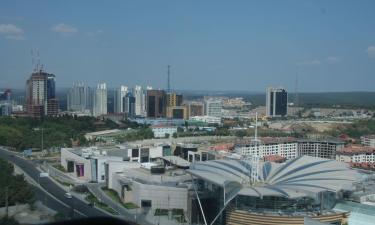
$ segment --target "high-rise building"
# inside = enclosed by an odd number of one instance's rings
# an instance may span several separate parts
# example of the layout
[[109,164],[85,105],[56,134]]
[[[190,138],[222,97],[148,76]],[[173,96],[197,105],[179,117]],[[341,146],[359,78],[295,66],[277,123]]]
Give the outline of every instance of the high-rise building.
[[179,94],[177,94],[174,92],[170,93],[167,93],[167,105],[168,107],[181,106],[183,101],[183,95]]
[[166,114],[167,118],[174,119],[189,119],[189,115],[188,106],[184,105],[185,106],[168,106],[167,109]]
[[43,116],[56,116],[58,112],[58,101],[55,95],[55,75],[47,73],[41,70],[32,73],[30,77],[26,83],[26,109],[29,116],[41,118]]
[[287,114],[287,107],[288,99],[287,92],[286,90],[282,88],[277,88],[269,87],[267,88],[266,99],[266,115],[269,117],[277,117],[286,116]]
[[166,117],[166,94],[164,90],[147,90],[147,117],[154,118]]
[[93,116],[98,116],[107,114],[107,90],[106,83],[102,83],[98,84],[97,88],[94,93],[93,106]]
[[135,98],[135,115],[140,116],[146,116],[146,95],[142,87],[137,85],[136,85],[133,90],[133,95]]
[[77,82],[75,83],[74,83],[72,88],[70,88],[67,94],[67,109],[68,111],[79,112],[92,112],[92,101],[93,95],[92,91],[90,87],[85,86],[83,82]]
[[124,113],[124,101],[125,97],[128,92],[128,87],[123,85],[122,85],[117,89],[116,89],[114,97],[114,112],[117,113]]
[[0,101],[10,101],[11,97],[11,90],[7,89],[7,90],[0,92]]
[[127,116],[127,117],[131,118],[135,116],[135,108],[136,100],[134,96],[129,91],[124,98],[124,111]]
[[200,102],[191,102],[189,103],[188,104],[188,111],[189,117],[199,116],[203,116],[204,114],[204,104]]
[[11,90],[8,89],[3,92],[0,92],[0,116],[10,116],[12,113],[12,108],[13,104],[11,100]]
[[222,101],[219,99],[206,99],[205,102],[205,115],[215,117],[221,117],[222,115]]

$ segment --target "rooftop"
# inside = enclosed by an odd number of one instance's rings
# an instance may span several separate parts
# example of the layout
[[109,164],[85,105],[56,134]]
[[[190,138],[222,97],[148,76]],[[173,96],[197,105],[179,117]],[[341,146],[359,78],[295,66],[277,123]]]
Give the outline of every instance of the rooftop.
[[349,145],[339,151],[337,151],[337,154],[349,155],[364,154],[375,154],[375,148],[361,145]]
[[278,196],[290,198],[296,198],[306,196],[315,196],[318,192],[331,191],[335,192],[344,189],[352,189],[352,184],[359,179],[359,175],[355,170],[351,170],[347,164],[331,160],[321,158],[306,156],[301,156],[281,164],[270,162],[259,162],[259,168],[257,181],[251,182],[251,171],[253,167],[252,162],[245,160],[232,160],[228,159],[199,162],[193,163],[187,171],[194,176],[223,187],[230,185],[238,188],[234,195],[242,195],[259,197],[264,196]]

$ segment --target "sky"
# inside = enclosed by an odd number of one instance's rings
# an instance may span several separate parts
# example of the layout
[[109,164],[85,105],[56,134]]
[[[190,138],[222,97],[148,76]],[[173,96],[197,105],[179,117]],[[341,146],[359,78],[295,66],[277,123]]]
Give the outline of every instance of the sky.
[[2,0],[0,4],[0,88],[23,88],[33,69],[31,49],[38,50],[41,63],[46,71],[56,75],[57,87],[70,87],[74,81],[82,81],[91,86],[104,81],[110,87],[142,85],[149,85],[155,88],[166,88],[167,65],[171,65],[171,85],[173,89],[183,90],[250,91],[264,91],[267,86],[282,86],[291,92],[295,90],[296,78],[298,74],[298,92],[356,91],[375,91],[375,0],[341,0],[321,1],[317,0],[249,1],[192,0],[188,1],[172,0],[97,1],[93,0],[36,1]]

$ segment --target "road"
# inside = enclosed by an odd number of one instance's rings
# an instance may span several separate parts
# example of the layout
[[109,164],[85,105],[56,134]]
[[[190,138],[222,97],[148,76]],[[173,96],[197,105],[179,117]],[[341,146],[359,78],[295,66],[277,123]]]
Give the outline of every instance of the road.
[[40,171],[37,169],[35,164],[29,161],[17,156],[18,154],[6,150],[0,147],[0,158],[2,158],[17,165],[19,167],[30,177],[35,181],[40,184],[43,189],[53,196],[53,198],[40,189],[36,187],[36,197],[39,199],[43,199],[47,206],[57,211],[73,217],[80,217],[84,216],[88,217],[103,216],[107,216],[109,215],[95,208],[88,205],[81,200],[74,197],[70,199],[64,197],[65,191],[61,188],[48,177],[39,178]]
[[138,209],[136,212],[132,212],[126,209],[121,205],[117,202],[116,202],[112,199],[101,189],[101,185],[96,183],[89,183],[85,186],[87,186],[91,193],[103,202],[111,207],[115,210],[120,214],[122,218],[127,218],[129,221],[134,222],[138,224],[148,225],[152,225],[152,223],[151,223],[146,220],[144,215],[138,214]]

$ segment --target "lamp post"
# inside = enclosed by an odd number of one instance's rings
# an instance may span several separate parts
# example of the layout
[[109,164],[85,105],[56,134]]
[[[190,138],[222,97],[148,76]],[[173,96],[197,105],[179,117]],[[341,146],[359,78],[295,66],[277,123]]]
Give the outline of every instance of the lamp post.
[[43,153],[44,147],[44,129],[42,126],[41,128],[38,127],[33,129],[35,131],[41,131],[41,150]]

